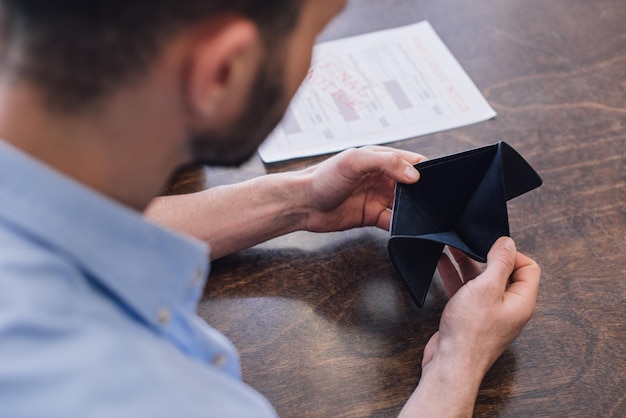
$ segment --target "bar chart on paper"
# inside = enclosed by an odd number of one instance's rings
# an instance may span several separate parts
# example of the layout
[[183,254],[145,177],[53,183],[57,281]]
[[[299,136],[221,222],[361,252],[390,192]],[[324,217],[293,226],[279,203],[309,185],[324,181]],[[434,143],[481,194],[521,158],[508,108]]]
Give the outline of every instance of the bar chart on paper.
[[351,147],[392,142],[479,122],[495,117],[495,113],[472,81],[436,34],[428,22],[319,44],[315,47],[312,66],[280,124],[259,149],[260,156],[266,163],[339,151]]

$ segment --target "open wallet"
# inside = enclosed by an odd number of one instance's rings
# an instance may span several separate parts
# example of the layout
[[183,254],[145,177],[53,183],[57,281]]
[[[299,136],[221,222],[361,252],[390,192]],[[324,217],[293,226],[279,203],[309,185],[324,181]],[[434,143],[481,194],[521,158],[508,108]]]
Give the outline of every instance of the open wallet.
[[423,305],[440,257],[446,245],[459,249],[470,257],[480,262],[486,262],[488,251],[499,237],[510,235],[506,202],[540,186],[542,182],[540,177],[521,155],[505,142],[495,144],[415,164],[421,175],[420,180],[414,184],[396,184],[388,250],[392,263],[406,285],[413,299],[419,307]]

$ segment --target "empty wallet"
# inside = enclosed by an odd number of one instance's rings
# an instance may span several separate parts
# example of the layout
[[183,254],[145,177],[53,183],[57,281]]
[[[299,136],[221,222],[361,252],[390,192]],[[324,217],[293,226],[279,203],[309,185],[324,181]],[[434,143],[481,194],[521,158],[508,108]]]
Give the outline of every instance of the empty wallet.
[[415,164],[421,175],[416,184],[396,184],[388,250],[392,262],[415,302],[421,308],[424,302],[439,260],[445,245],[459,249],[470,257],[480,262],[486,262],[487,254],[498,237],[510,235],[506,202],[540,186],[543,180],[520,154],[504,141],[495,144]]

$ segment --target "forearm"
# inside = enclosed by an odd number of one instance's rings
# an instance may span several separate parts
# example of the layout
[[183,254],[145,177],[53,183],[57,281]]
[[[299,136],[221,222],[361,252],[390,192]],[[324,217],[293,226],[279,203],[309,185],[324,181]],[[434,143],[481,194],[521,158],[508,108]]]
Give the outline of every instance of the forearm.
[[222,186],[191,194],[157,197],[146,210],[145,215],[155,222],[203,240],[211,245],[211,258],[216,259],[287,233],[302,229],[305,221],[304,196],[306,176],[303,172],[267,175],[234,185]]
[[412,164],[423,159],[423,156],[410,152],[381,147],[366,147],[345,151],[319,164],[300,171],[262,176],[244,183],[216,188],[193,194],[156,198],[146,210],[146,216],[160,223],[208,242],[212,248],[212,258],[217,258],[296,230],[319,232],[339,231],[357,227],[368,226],[389,227],[390,215],[389,205],[392,199],[395,182],[416,182],[420,176]]
[[400,413],[400,418],[429,417],[471,417],[473,413],[475,402],[483,375],[479,370],[453,362],[439,361],[435,358],[424,368],[420,382]]

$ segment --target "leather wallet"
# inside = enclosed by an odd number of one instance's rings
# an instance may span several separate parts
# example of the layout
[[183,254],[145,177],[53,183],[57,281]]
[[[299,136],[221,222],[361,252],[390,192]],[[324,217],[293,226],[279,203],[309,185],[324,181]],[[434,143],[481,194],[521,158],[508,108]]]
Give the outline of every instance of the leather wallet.
[[418,306],[422,307],[439,260],[445,245],[459,249],[475,260],[484,262],[492,245],[499,237],[510,235],[506,201],[510,200],[540,186],[543,182],[534,169],[509,145],[503,142],[415,164],[421,175],[420,180],[414,184],[396,184],[388,250],[392,262]]

